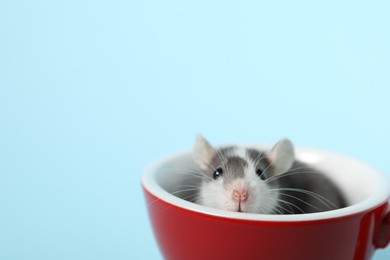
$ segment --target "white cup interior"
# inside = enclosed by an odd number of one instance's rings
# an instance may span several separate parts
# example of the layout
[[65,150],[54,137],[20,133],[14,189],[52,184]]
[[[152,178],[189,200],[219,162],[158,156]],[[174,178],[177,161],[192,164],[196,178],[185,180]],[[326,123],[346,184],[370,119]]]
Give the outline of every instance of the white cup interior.
[[[331,152],[316,149],[302,148],[296,148],[296,156],[298,160],[309,164],[323,171],[343,192],[348,202],[349,206],[345,208],[323,212],[306,214],[286,215],[279,215],[257,214],[234,212],[211,208],[196,204],[182,198],[192,197],[193,191],[176,192],[179,190],[183,190],[190,185],[196,185],[199,178],[191,177],[192,172],[196,172],[197,168],[194,163],[190,151],[179,153],[160,160],[151,165],[144,173],[142,179],[143,186],[150,192],[162,200],[180,207],[206,214],[215,215],[228,218],[281,221],[312,220],[337,217],[357,213],[375,207],[389,199],[390,193],[390,183],[388,178],[381,172],[363,162],[347,156]],[[265,150],[269,147],[262,145],[258,145],[254,147]]]

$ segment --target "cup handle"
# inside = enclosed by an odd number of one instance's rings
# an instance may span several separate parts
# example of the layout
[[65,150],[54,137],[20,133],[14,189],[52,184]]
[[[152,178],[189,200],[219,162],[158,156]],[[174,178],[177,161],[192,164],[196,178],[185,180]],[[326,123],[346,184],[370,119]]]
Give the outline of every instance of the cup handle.
[[383,220],[379,228],[379,230],[376,241],[375,246],[378,248],[384,248],[389,244],[390,240],[390,210],[388,207],[387,209],[387,213],[385,213]]

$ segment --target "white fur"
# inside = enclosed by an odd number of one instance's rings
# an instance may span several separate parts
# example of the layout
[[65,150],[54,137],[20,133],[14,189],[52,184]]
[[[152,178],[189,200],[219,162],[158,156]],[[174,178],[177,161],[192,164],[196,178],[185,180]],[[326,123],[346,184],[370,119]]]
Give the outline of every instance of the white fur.
[[243,147],[234,147],[233,151],[232,149],[232,154],[233,156],[237,156],[246,160],[247,160],[247,158],[248,160],[246,152],[248,150]]

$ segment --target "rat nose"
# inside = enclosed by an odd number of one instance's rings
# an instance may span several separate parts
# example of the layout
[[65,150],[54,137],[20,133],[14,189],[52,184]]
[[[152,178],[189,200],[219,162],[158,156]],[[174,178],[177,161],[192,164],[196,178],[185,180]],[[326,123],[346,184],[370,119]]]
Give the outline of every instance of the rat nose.
[[248,198],[248,191],[244,188],[238,188],[233,190],[232,195],[233,199],[237,201],[246,201]]

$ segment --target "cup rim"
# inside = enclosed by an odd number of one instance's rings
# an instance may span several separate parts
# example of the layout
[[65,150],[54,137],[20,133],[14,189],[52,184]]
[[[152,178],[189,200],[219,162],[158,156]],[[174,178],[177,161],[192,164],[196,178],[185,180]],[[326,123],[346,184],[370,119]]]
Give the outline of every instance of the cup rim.
[[141,182],[144,189],[153,195],[158,199],[187,211],[221,218],[239,220],[264,221],[280,222],[303,221],[313,221],[340,218],[353,215],[373,209],[388,201],[390,197],[390,183],[387,177],[380,171],[361,160],[342,154],[321,149],[313,148],[297,147],[294,149],[305,152],[313,152],[324,153],[333,156],[343,157],[364,165],[371,170],[373,175],[377,180],[378,187],[370,197],[362,201],[344,208],[328,211],[315,213],[297,214],[288,214],[284,215],[278,214],[267,214],[245,213],[229,211],[200,205],[180,198],[170,193],[164,189],[157,183],[156,174],[159,168],[168,162],[186,155],[190,155],[192,151],[186,150],[167,155],[151,163],[143,172]]

